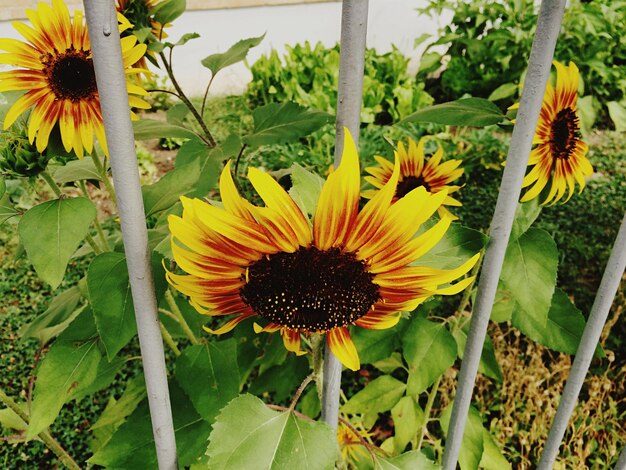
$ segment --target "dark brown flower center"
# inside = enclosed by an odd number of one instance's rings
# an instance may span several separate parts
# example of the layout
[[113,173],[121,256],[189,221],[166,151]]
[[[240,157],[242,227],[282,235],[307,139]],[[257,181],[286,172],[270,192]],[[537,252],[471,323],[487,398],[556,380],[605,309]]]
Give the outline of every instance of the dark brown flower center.
[[402,179],[398,183],[395,196],[399,199],[403,197],[411,191],[421,186],[423,186],[430,193],[430,187],[422,176],[414,176],[410,175],[412,176],[407,176]]
[[43,62],[45,66],[43,70],[47,77],[47,81],[52,91],[58,99],[68,99],[75,102],[94,98],[97,88],[94,67],[88,51],[76,50],[73,47],[68,49],[63,53],[55,55],[49,54],[45,57]]
[[580,126],[579,119],[575,111],[568,107],[560,111],[556,116],[552,124],[550,141],[552,154],[555,158],[559,158],[568,159],[575,149],[580,136]]
[[293,253],[282,252],[265,257],[251,264],[248,268],[246,284],[240,290],[241,299],[259,315],[276,324],[306,331],[327,331],[333,328],[351,324],[366,314],[379,298],[378,286],[372,282],[373,275],[367,271],[365,262],[357,260],[353,253],[343,252],[338,247],[323,251],[313,247],[303,248]]

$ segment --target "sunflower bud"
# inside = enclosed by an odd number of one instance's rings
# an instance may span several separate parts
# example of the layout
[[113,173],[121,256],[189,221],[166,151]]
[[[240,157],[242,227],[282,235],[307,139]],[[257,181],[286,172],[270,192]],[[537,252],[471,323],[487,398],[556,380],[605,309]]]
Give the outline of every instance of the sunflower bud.
[[46,169],[49,157],[37,151],[34,145],[30,143],[26,134],[25,126],[21,124],[16,124],[6,131],[0,133],[0,173],[14,177],[26,177],[35,176]]

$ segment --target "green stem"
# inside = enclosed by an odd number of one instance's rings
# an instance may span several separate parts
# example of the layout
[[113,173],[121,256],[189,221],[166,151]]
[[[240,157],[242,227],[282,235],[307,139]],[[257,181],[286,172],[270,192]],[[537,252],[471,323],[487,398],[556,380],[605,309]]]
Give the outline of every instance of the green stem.
[[216,147],[216,142],[205,123],[204,120],[198,111],[185,94],[175,78],[171,65],[171,50],[170,53],[170,61],[168,61],[163,52],[159,53],[167,73],[182,102],[186,105],[200,126],[207,140],[207,144],[212,148]]
[[427,426],[430,420],[430,416],[435,399],[438,392],[438,389],[442,379],[442,375],[440,375],[432,386],[428,396],[428,399],[424,411],[424,420],[421,429],[419,433],[419,438],[415,450],[420,450],[427,430]]
[[177,319],[183,331],[192,344],[196,345],[200,343],[190,328],[178,306],[169,288],[165,293],[165,298],[169,306],[171,311]]
[[319,334],[315,334],[310,337],[312,352],[312,358],[313,374],[317,389],[319,399],[322,400],[323,386],[323,362],[324,340],[324,335]]
[[181,355],[181,353],[176,343],[171,335],[167,329],[163,324],[164,323],[160,323],[160,327],[163,338],[165,342],[172,350],[177,357]]
[[[100,241],[105,251],[111,251],[111,249],[100,222],[98,216],[94,220],[94,224],[96,228]],[[84,181],[79,181],[79,186],[84,195],[88,198],[91,198],[86,188]]]
[[[39,174],[46,182],[58,198],[62,198],[63,194],[60,187],[56,183],[50,175],[50,174],[44,171]],[[85,239],[91,247],[96,254],[100,254],[104,251],[100,248],[91,235],[87,234],[85,237]]]
[[[99,156],[94,148],[92,156],[92,160],[97,170],[100,175],[112,201],[117,209],[117,202],[116,193],[114,188],[109,178],[105,165],[100,160]],[[106,161],[106,155],[103,160]]]
[[204,116],[204,112],[209,90],[215,76],[216,75],[212,74],[205,91],[202,102],[201,109],[200,113],[203,118]]
[[[43,431],[37,435],[44,443],[59,459],[67,468],[74,470],[80,470],[80,466],[76,462],[54,438],[50,435],[49,431]],[[29,424],[29,417],[27,413],[19,407],[19,405],[8,396],[0,388],[0,400],[10,409],[21,418],[24,423]]]

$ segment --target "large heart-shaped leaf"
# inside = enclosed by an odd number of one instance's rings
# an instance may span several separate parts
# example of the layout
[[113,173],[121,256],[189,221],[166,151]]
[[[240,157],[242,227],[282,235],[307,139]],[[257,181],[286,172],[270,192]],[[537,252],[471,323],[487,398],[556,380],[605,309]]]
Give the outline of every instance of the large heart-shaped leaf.
[[43,280],[55,288],[61,283],[69,260],[87,234],[91,223],[96,216],[96,209],[93,203],[87,199],[81,198],[55,199],[36,206],[27,211],[22,217],[18,227],[20,238],[37,273]]
[[222,411],[214,424],[207,453],[209,457],[208,469],[219,470],[262,469],[268,470],[289,469],[297,468],[327,470],[333,470],[338,451],[334,430],[324,423],[299,419],[290,411],[280,412],[271,410],[259,399],[251,395],[242,395],[229,403]]

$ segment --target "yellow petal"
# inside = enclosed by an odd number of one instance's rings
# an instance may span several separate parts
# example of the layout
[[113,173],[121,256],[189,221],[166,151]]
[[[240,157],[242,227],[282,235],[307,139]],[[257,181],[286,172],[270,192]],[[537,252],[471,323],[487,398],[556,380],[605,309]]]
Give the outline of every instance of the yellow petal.
[[346,327],[338,327],[331,330],[327,334],[327,342],[329,347],[332,352],[343,365],[354,371],[359,370],[360,366],[360,363],[357,350]]

